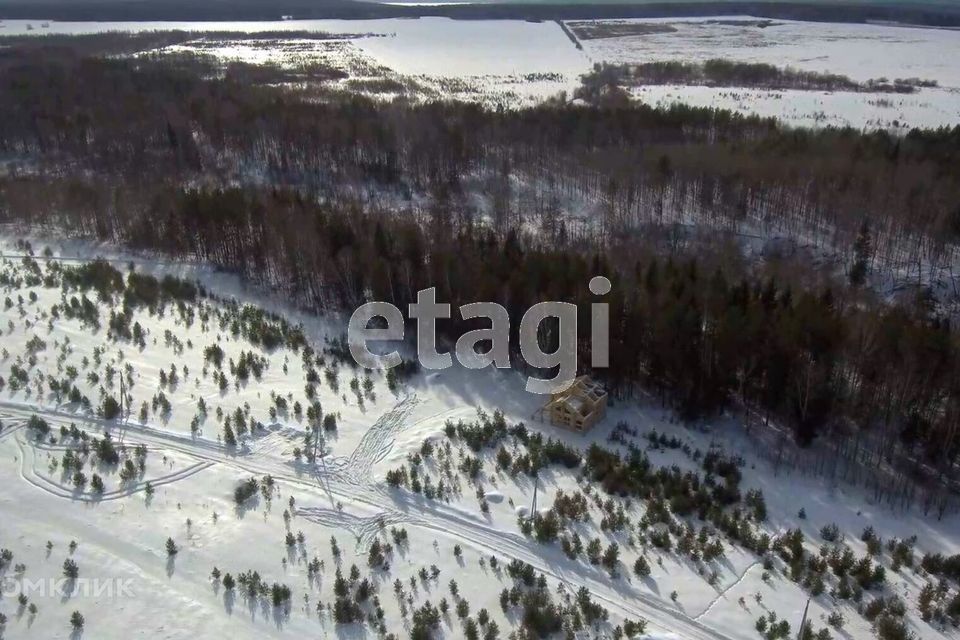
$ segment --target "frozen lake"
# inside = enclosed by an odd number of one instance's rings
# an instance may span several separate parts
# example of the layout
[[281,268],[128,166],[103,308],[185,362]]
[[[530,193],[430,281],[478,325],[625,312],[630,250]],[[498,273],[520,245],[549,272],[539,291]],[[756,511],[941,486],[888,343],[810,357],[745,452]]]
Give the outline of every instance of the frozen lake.
[[[643,23],[660,27],[641,34],[583,40],[579,50],[556,23],[507,20],[456,21],[445,18],[366,20],[307,20],[264,22],[72,22],[0,21],[0,35],[87,34],[108,31],[136,32],[165,30],[241,32],[304,31],[367,36],[313,44],[315,58],[353,71],[364,66],[412,79],[440,94],[512,106],[527,105],[565,90],[568,95],[579,85],[579,77],[598,62],[631,63],[665,60],[694,61],[719,58],[843,74],[859,82],[877,78],[918,78],[936,81],[939,86],[910,94],[777,91],[681,86],[642,87],[632,92],[639,100],[662,105],[677,101],[778,117],[789,123],[806,126],[841,125],[894,128],[952,126],[960,122],[960,31],[880,25],[832,24],[779,21],[761,22],[741,15],[722,18],[611,20],[606,24]],[[232,41],[220,47],[203,46],[206,53],[255,62],[272,59],[282,64],[294,60],[280,43],[274,52]],[[297,50],[298,61],[305,55],[302,47]]]

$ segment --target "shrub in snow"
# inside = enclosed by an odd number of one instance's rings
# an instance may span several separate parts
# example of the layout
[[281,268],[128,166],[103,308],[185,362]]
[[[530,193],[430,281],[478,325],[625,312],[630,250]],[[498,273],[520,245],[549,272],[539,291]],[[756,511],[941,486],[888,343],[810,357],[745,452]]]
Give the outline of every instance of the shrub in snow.
[[650,572],[650,567],[646,559],[642,556],[637,558],[634,564],[634,574],[640,577],[644,577],[649,576]]
[[256,493],[259,487],[259,484],[256,478],[251,477],[236,488],[234,494],[234,500],[237,505],[241,505]]
[[71,614],[70,621],[71,627],[76,631],[82,630],[84,628],[85,620],[83,615],[79,611],[75,611]]
[[65,578],[72,579],[77,579],[79,572],[78,567],[75,561],[69,558],[66,558],[63,564],[63,574]]
[[117,400],[112,396],[106,396],[103,400],[99,412],[102,418],[108,420],[112,420],[120,415],[120,406]]
[[841,534],[838,524],[832,523],[821,527],[820,534],[825,541],[832,542],[837,542],[841,540]]

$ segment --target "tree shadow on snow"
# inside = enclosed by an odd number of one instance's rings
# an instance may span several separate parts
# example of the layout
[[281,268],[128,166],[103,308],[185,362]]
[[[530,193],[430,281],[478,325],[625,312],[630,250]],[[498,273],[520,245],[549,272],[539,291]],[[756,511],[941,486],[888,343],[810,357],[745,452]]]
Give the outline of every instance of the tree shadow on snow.
[[72,578],[67,578],[62,584],[60,588],[61,596],[61,604],[63,604],[70,600],[76,587],[76,580]]
[[286,621],[289,619],[289,610],[287,606],[279,606],[277,607],[272,607],[273,613],[273,620],[275,625],[278,630],[282,630]]
[[368,638],[370,635],[364,624],[353,623],[355,624],[343,625],[336,625],[335,634],[338,639],[347,640],[355,640]]
[[229,615],[232,615],[235,602],[235,593],[233,589],[225,589],[223,599],[225,612]]

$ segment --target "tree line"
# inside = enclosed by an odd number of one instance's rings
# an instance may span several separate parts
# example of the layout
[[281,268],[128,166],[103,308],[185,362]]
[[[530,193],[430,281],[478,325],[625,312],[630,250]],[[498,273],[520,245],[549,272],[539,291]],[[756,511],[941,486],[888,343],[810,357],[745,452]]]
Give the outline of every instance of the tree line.
[[[221,186],[245,181],[254,174],[267,183],[294,188],[331,201],[389,199],[398,210],[432,208],[439,215],[482,215],[471,199],[469,179],[482,180],[497,231],[534,226],[551,237],[648,233],[664,236],[664,245],[698,227],[742,237],[778,237],[832,251],[841,260],[851,260],[860,227],[869,221],[872,240],[869,262],[874,269],[923,286],[949,280],[953,288],[960,227],[960,127],[895,136],[882,131],[865,133],[849,129],[800,130],[727,111],[679,106],[662,109],[624,103],[615,93],[594,97],[598,107],[588,108],[554,102],[518,111],[489,110],[477,105],[446,102],[422,104],[402,100],[386,103],[336,91],[322,80],[343,76],[335,70],[311,69],[304,89],[269,86],[291,78],[234,64],[223,69],[203,56],[104,58],[96,54],[96,38],[53,40],[45,46],[10,38],[0,58],[0,154],[29,171],[81,172],[83,168],[121,180],[196,182]],[[562,215],[570,203],[598,203],[587,219]],[[103,52],[112,54],[125,47],[116,35],[104,37]],[[136,36],[144,43],[178,39],[182,34]]]
[[896,78],[892,82],[884,78],[871,79],[863,83],[857,82],[844,75],[832,73],[802,70],[789,67],[782,68],[771,64],[742,62],[720,58],[714,58],[701,62],[689,62],[681,60],[673,60],[618,64],[596,63],[591,73],[585,75],[583,79],[586,94],[598,91],[596,85],[620,85],[633,86],[675,84],[721,87],[748,87],[783,90],[862,91],[910,94],[923,87],[936,87],[938,82],[916,78]]

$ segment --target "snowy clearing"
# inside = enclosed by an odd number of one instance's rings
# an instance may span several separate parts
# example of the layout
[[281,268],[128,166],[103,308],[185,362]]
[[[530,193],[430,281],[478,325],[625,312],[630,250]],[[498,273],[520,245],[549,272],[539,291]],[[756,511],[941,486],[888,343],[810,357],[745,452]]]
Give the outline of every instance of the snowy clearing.
[[[594,433],[573,435],[529,419],[542,399],[523,393],[517,372],[450,370],[398,380],[356,372],[335,351],[342,319],[308,317],[201,265],[170,265],[104,247],[34,239],[30,246],[5,238],[0,263],[5,301],[0,318],[3,384],[0,407],[1,546],[14,554],[3,566],[5,638],[69,638],[69,612],[82,612],[86,638],[184,638],[229,633],[240,639],[324,634],[351,639],[382,630],[405,638],[418,625],[412,611],[442,600],[452,607],[436,622],[435,637],[464,638],[473,624],[492,637],[505,637],[522,622],[528,571],[542,575],[566,625],[580,625],[587,637],[610,637],[626,619],[643,620],[654,637],[758,639],[757,621],[788,621],[796,630],[807,596],[823,581],[809,608],[814,631],[829,628],[835,637],[871,638],[870,620],[900,620],[892,612],[864,613],[877,598],[901,598],[906,628],[921,638],[951,637],[939,621],[922,621],[917,598],[931,576],[920,566],[923,553],[960,553],[957,514],[942,519],[872,503],[864,488],[809,478],[787,468],[773,470],[765,448],[732,419],[690,429],[648,402],[618,402]],[[670,503],[608,494],[590,445],[626,458],[643,455],[658,472],[657,486],[704,481],[713,492],[739,485],[732,507],[699,517],[674,496]],[[152,306],[133,302],[150,287],[130,274],[158,277],[167,294]],[[121,378],[128,397],[118,416],[106,417],[108,399],[119,395]],[[359,621],[344,623],[342,605],[353,597],[360,608]],[[822,560],[823,570],[791,568],[798,544],[811,566]],[[958,586],[947,579],[937,607],[950,608]],[[316,402],[336,426],[297,411]],[[113,278],[109,264],[124,276],[123,294],[102,288]],[[188,280],[217,293],[217,298],[190,297]],[[714,526],[741,517],[736,540]],[[846,553],[874,568],[865,575],[846,563]],[[547,456],[535,479],[528,471],[532,457]],[[536,519],[519,519],[537,492]],[[552,540],[542,539],[558,517],[567,518]],[[827,617],[840,612],[844,630],[830,628]],[[62,580],[71,562],[79,577]],[[861,582],[838,577],[841,566]],[[125,298],[129,315],[116,320]],[[798,583],[789,576],[810,570]],[[304,439],[321,432],[322,443]],[[511,588],[523,604],[511,604]],[[15,602],[21,590],[30,604]]]

